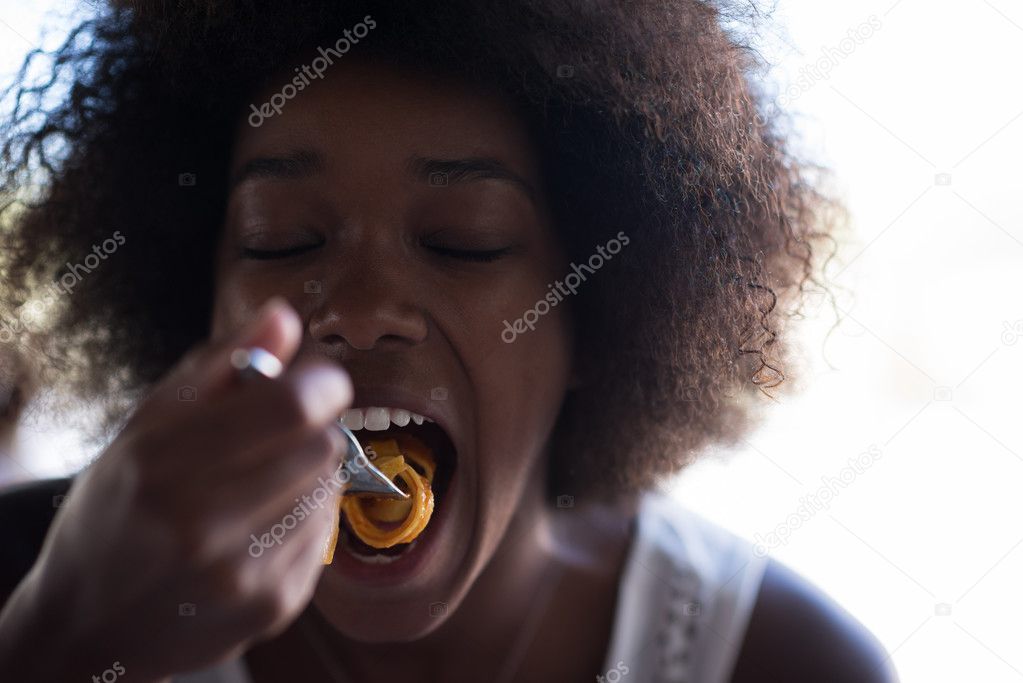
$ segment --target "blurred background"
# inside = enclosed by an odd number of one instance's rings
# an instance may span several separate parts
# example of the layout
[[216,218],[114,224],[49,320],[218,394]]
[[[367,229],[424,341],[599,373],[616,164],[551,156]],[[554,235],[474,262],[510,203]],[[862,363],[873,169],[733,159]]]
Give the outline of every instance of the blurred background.
[[[736,451],[713,451],[666,487],[680,501],[810,578],[871,629],[887,647],[904,681],[1023,681],[1020,615],[1023,591],[1023,413],[1017,384],[1023,377],[1023,177],[1019,158],[1023,148],[1023,2],[1004,0],[933,3],[917,0],[849,3],[778,0],[755,42],[772,65],[767,86],[775,105],[789,113],[801,138],[800,153],[832,170],[832,189],[847,203],[852,221],[831,271],[842,323],[824,300],[814,301],[799,328],[801,393],[771,405],[761,426]],[[0,481],[62,475],[77,470],[94,454],[66,424],[54,424],[30,407],[14,437],[0,424]],[[28,3],[0,0],[0,83],[7,84],[28,50],[59,44],[70,21],[89,12],[90,4],[56,0]],[[0,374],[0,404],[7,397],[8,373]]]

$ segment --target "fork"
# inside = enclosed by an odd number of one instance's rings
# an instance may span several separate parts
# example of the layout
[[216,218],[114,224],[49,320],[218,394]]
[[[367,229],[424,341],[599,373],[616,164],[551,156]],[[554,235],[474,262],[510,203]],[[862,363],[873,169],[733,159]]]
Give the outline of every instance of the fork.
[[[400,488],[371,463],[360,443],[348,427],[338,418],[335,424],[345,438],[347,445],[347,451],[334,476],[347,485],[342,486],[341,495],[370,495],[374,496],[406,499],[410,496]],[[231,364],[246,382],[258,377],[274,380],[283,372],[284,366],[275,355],[260,347],[236,348],[231,355]],[[347,469],[347,476],[341,471]]]

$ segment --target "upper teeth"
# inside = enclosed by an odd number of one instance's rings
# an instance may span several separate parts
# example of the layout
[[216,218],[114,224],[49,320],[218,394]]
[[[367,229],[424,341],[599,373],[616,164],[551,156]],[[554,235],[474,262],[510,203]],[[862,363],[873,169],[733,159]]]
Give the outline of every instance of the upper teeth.
[[405,427],[411,421],[418,425],[428,422],[434,422],[431,419],[405,409],[382,407],[368,407],[356,409],[348,409],[340,419],[340,422],[352,431],[364,429],[371,431],[382,431],[388,429],[392,423],[398,426]]

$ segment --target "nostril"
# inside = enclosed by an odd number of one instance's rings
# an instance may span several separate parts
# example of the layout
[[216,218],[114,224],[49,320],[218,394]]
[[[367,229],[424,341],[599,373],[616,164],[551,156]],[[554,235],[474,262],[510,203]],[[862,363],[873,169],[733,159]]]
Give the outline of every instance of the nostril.
[[321,344],[331,346],[341,346],[345,344],[344,338],[339,335],[335,334],[331,334],[319,340]]
[[[404,294],[396,291],[394,287],[385,288],[381,284],[379,288],[362,287],[356,296],[349,289],[341,302],[341,297],[326,296],[309,318],[309,332],[312,338],[321,344],[341,348],[344,353],[356,350],[366,351],[381,348],[405,347],[423,342],[428,335],[428,322],[422,309],[404,298]],[[338,285],[337,290],[344,289]]]

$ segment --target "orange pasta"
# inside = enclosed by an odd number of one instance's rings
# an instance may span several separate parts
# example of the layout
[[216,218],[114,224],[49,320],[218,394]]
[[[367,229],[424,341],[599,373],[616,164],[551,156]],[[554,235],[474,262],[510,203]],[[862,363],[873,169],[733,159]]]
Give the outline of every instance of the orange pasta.
[[434,507],[434,495],[431,487],[435,471],[435,464],[432,454],[420,441],[405,434],[398,434],[391,438],[369,441],[366,454],[376,454],[372,464],[409,494],[408,499],[361,496],[338,496],[338,510],[333,531],[324,552],[324,564],[331,564],[339,533],[339,515],[343,512],[352,530],[358,538],[368,545],[377,548],[386,548],[403,543],[410,543],[426,528]]

